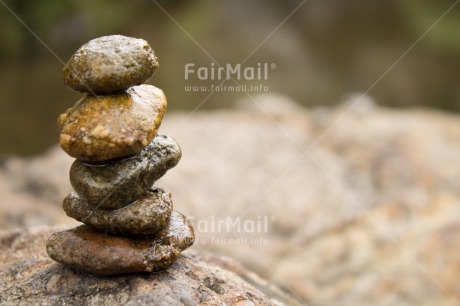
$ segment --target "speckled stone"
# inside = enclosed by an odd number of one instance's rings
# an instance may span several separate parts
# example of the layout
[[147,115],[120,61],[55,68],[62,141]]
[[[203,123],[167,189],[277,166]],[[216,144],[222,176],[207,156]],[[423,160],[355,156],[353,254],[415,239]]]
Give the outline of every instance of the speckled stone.
[[65,66],[63,70],[63,78],[65,85],[75,90],[82,92],[86,92],[96,95],[110,94],[123,91],[132,86],[142,84],[155,72],[159,65],[157,59],[153,50],[145,40],[128,37],[120,35],[113,35],[93,39],[78,49]]
[[130,237],[119,237],[105,234],[95,230],[89,226],[83,225],[73,229],[53,234],[47,242],[47,253],[53,260],[74,268],[84,270],[97,275],[109,275],[142,272],[150,272],[157,271],[167,268],[177,260],[181,252],[191,246],[194,242],[194,233],[191,225],[182,214],[173,211],[169,224],[166,228],[154,236],[138,238]]
[[97,162],[134,154],[138,152],[149,144],[157,133],[167,106],[167,100],[162,90],[150,85],[140,85],[129,88],[125,93],[114,95],[95,97],[90,95],[86,95],[58,118],[59,143],[62,149],[71,156],[84,161]]
[[88,203],[88,206],[110,209],[117,209],[127,205],[144,196],[151,186],[170,169],[177,165],[181,157],[181,151],[180,147],[175,140],[168,136],[158,134],[149,145],[134,156],[129,158],[95,166],[76,160],[73,164],[70,171],[70,181],[76,193]]
[[72,193],[63,200],[63,207],[68,216],[95,228],[112,234],[129,235],[149,235],[154,234],[163,229],[169,221],[173,207],[170,193],[160,188],[152,188],[147,192],[146,196],[138,200],[132,204],[117,210],[109,210],[92,207],[75,193]]

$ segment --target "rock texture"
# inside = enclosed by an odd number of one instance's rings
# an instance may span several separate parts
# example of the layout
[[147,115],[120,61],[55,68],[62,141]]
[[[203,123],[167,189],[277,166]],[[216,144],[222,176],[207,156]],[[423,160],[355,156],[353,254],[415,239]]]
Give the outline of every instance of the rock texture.
[[113,277],[100,277],[82,272],[78,272],[50,260],[45,251],[45,241],[51,233],[63,228],[34,227],[26,230],[0,231],[0,305],[7,305],[146,305],[281,305],[285,304],[296,305],[295,300],[257,276],[228,259],[189,251],[182,255],[174,265],[162,272],[150,274],[135,274]]
[[177,165],[181,157],[181,150],[178,144],[171,137],[164,135],[157,135],[151,143],[137,154],[115,163],[108,163],[96,165],[90,165],[77,160],[73,163],[70,172],[70,181],[75,191],[88,202],[88,204],[94,207],[113,209],[120,208],[128,204],[145,195],[147,190],[161,177],[170,169]]
[[86,95],[58,118],[59,143],[62,149],[71,156],[86,162],[98,162],[129,155],[136,154],[150,143],[156,135],[167,107],[166,98],[162,90],[151,85],[143,85],[130,87],[126,92],[114,95],[102,96],[96,96]]
[[128,37],[120,35],[112,35],[93,39],[81,47],[71,58],[65,66],[63,70],[63,76],[64,82],[68,87],[81,92],[87,92],[94,95],[110,94],[116,92],[120,92],[125,90],[132,86],[142,84],[155,72],[159,65],[157,59],[153,50],[145,40]]
[[125,207],[115,210],[111,210],[103,209],[91,206],[84,200],[79,197],[76,193],[72,193],[64,199],[63,207],[68,216],[102,231],[114,234],[137,235],[149,235],[154,234],[166,226],[170,219],[173,205],[170,193],[160,188],[154,187],[146,192],[145,197],[139,199],[133,203]]
[[[181,145],[184,155],[176,171],[167,173],[159,182],[161,186],[174,191],[174,203],[180,203],[181,211],[192,218],[197,236],[194,250],[206,250],[232,257],[284,289],[293,292],[306,302],[315,305],[397,305],[458,305],[460,277],[458,273],[460,249],[457,242],[460,235],[460,179],[460,120],[458,116],[424,109],[396,110],[377,107],[364,98],[354,105],[348,104],[333,108],[304,109],[280,97],[267,103],[264,97],[257,96],[255,101],[241,101],[239,109],[186,113],[171,113],[162,124],[162,131],[174,137]],[[29,160],[7,159],[0,165],[0,228],[41,223],[74,222],[60,210],[61,200],[71,191],[71,186],[62,178],[73,161],[55,148],[46,154]],[[236,226],[212,231],[211,224],[229,218],[241,220],[241,230]],[[262,233],[246,233],[242,223],[249,220],[262,221]]]

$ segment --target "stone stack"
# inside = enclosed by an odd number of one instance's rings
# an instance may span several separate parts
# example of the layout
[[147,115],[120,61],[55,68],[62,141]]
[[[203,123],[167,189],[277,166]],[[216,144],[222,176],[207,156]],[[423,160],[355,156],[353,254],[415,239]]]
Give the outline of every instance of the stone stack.
[[113,35],[91,40],[75,53],[64,68],[64,81],[67,86],[85,94],[76,104],[58,118],[59,143],[62,149],[76,159],[70,170],[70,181],[75,191],[65,198],[63,205],[67,215],[86,224],[70,230],[53,234],[47,242],[47,252],[52,259],[68,266],[100,275],[106,275],[141,272],[151,272],[165,269],[177,260],[181,252],[192,245],[194,241],[193,228],[183,215],[174,211],[170,192],[151,185],[178,163],[181,157],[181,149],[174,139],[157,133],[167,106],[167,100],[162,90],[150,85],[142,84],[158,69],[158,62],[153,50],[145,40]]

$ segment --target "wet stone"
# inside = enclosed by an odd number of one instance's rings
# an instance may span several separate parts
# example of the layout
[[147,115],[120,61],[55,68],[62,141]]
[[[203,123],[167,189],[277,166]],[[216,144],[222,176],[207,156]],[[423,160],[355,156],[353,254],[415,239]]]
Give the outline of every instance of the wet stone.
[[166,98],[162,90],[150,85],[140,85],[129,88],[125,93],[113,95],[96,97],[87,94],[71,108],[59,116],[58,123],[59,143],[62,149],[71,156],[83,161],[92,162],[98,162],[130,155],[137,153],[149,144],[156,135],[167,106]]
[[173,205],[170,193],[160,188],[152,188],[147,192],[146,196],[123,208],[116,210],[109,210],[92,207],[75,193],[72,193],[64,199],[63,207],[68,216],[102,231],[113,234],[127,235],[149,235],[154,234],[165,228],[170,220]]
[[77,194],[86,201],[88,206],[110,209],[118,209],[131,203],[139,198],[143,197],[150,187],[170,169],[177,165],[181,157],[181,149],[175,140],[168,136],[158,134],[149,145],[133,156],[122,160],[112,161],[104,164],[94,165],[89,164],[76,160],[73,164],[70,171],[70,180],[73,187]]
[[132,86],[142,84],[155,72],[159,65],[153,50],[145,40],[118,35],[112,35],[93,39],[81,47],[71,58],[65,66],[63,70],[63,78],[65,85],[77,91],[90,93],[94,95],[101,95],[124,91]]
[[156,235],[139,238],[108,235],[95,230],[89,226],[83,225],[73,229],[53,234],[47,242],[47,252],[52,259],[58,262],[74,268],[84,270],[97,275],[109,275],[142,272],[153,272],[167,268],[175,262],[182,251],[191,246],[194,241],[194,233],[191,225],[182,214],[173,211],[168,226]]

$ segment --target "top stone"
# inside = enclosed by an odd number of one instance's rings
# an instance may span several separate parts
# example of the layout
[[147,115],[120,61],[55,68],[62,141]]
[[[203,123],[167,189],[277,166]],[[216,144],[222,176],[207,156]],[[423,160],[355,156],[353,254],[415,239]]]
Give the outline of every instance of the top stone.
[[65,85],[79,92],[86,92],[95,95],[101,95],[124,91],[132,86],[142,84],[155,72],[159,65],[153,50],[145,40],[128,37],[120,35],[112,35],[93,39],[78,49],[65,66],[63,70],[63,77]]

